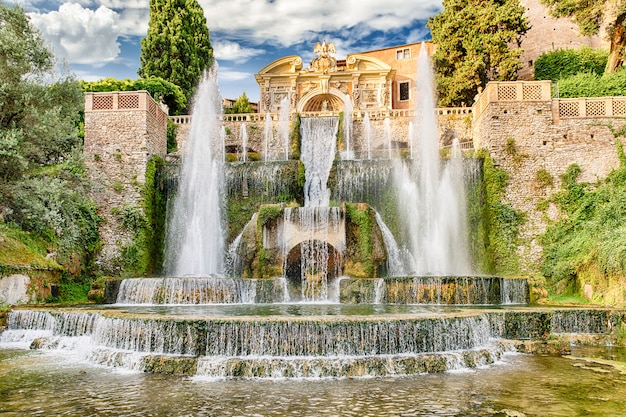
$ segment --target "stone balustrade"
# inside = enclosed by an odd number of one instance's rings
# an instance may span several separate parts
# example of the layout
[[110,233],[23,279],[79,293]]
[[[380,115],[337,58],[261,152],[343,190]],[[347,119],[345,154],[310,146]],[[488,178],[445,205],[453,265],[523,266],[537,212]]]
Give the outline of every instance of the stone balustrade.
[[597,98],[583,98],[555,99],[553,102],[553,115],[559,119],[572,118],[599,117],[622,117],[626,116],[626,97],[599,97]]
[[146,111],[155,118],[158,124],[164,127],[167,127],[167,114],[155,100],[150,95],[147,91],[137,91],[121,92],[89,92],[85,93],[85,112],[118,111]]

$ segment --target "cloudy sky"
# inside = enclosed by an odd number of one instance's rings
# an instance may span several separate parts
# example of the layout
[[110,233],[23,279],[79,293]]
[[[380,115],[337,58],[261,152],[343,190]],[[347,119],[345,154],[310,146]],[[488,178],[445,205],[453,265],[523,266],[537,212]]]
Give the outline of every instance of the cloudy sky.
[[[244,90],[253,102],[259,99],[259,89],[252,75],[274,60],[287,55],[300,55],[306,64],[313,58],[313,44],[324,39],[334,42],[339,60],[345,58],[346,54],[416,42],[431,38],[424,26],[428,18],[441,11],[441,0],[198,0],[205,12],[215,56],[219,63],[220,90],[223,97],[238,98]],[[140,39],[146,36],[149,18],[149,0],[12,0],[3,3],[20,5],[29,15],[33,24],[40,29],[57,56],[68,63],[78,78],[90,81],[107,77],[136,79],[139,65]]]

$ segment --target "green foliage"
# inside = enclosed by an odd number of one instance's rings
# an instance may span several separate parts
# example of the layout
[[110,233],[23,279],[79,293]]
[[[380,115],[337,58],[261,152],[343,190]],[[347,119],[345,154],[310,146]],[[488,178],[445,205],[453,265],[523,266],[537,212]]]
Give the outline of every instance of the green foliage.
[[136,80],[125,79],[121,80],[112,78],[107,78],[92,82],[87,82],[81,81],[81,85],[84,91],[89,92],[131,91],[143,90],[147,91],[157,102],[161,101],[168,106],[170,114],[175,115],[181,114],[186,108],[186,98],[181,88],[175,84],[158,77],[150,77],[148,78],[140,78]]
[[290,148],[291,158],[299,160],[300,156],[301,139],[300,132],[300,126],[301,122],[300,115],[297,115],[296,120],[291,124],[290,141]]
[[364,209],[360,209],[358,204],[350,203],[346,203],[345,206],[347,220],[357,226],[358,232],[357,231],[359,252],[352,255],[359,263],[363,265],[363,269],[367,276],[374,277],[376,271],[372,255],[373,251],[372,230],[373,218],[373,213],[369,205]]
[[88,185],[80,166],[80,162],[65,163],[56,169],[41,173],[10,185],[10,194],[6,203],[7,207],[5,221],[14,223],[24,230],[42,237],[50,244],[56,253],[56,260],[74,275],[78,275],[82,272],[89,272],[94,269],[93,260],[100,246],[98,227],[100,220],[95,203],[86,197]]
[[272,204],[268,205],[263,205],[259,207],[257,221],[257,227],[262,228],[269,220],[277,218],[282,216],[284,211],[282,205],[278,204]]
[[178,151],[177,134],[178,125],[168,118],[167,123],[167,152],[170,153]]
[[608,56],[608,52],[604,50],[597,50],[587,47],[583,47],[577,50],[571,49],[564,50],[562,49],[543,53],[535,62],[535,71],[534,76],[535,80],[551,80],[555,82],[561,79],[570,77],[580,73],[590,73],[598,75],[602,75],[606,66]]
[[554,184],[554,180],[552,176],[548,170],[544,167],[538,169],[535,175],[534,182],[538,188],[543,188],[552,187]]
[[89,301],[87,297],[88,293],[91,288],[91,283],[87,282],[75,282],[62,280],[57,286],[59,293],[58,297],[50,298],[47,302],[62,303],[86,303]]
[[497,273],[516,274],[519,269],[519,261],[516,251],[518,244],[519,228],[525,220],[524,214],[502,201],[508,181],[508,173],[494,166],[493,160],[489,154],[483,151],[479,156],[483,158],[483,178],[484,184],[483,207],[484,224],[487,232],[483,236],[483,243],[485,256],[481,270],[490,273]]
[[585,283],[593,282],[595,292],[604,293],[609,291],[611,277],[626,277],[626,165],[622,162],[619,168],[611,173],[606,179],[592,186],[588,184],[576,182],[581,169],[576,165],[571,165],[563,175],[561,191],[552,197],[562,213],[560,220],[550,225],[540,239],[544,250],[542,270],[549,284],[559,293],[568,289],[573,293],[579,291]]
[[528,23],[524,13],[524,9],[517,0],[444,0],[442,12],[429,20],[428,25],[437,48],[433,56],[440,106],[458,106],[462,104],[471,105],[480,87],[484,87],[489,80],[506,81],[516,79],[518,70],[521,66],[519,59],[522,51],[519,47],[522,37],[528,29]]
[[623,35],[625,29],[624,22],[626,15],[626,3],[606,0],[598,0],[594,1],[582,0],[541,0],[542,3],[547,6],[550,12],[554,16],[571,18],[579,27],[580,33],[584,35],[595,35],[599,33],[601,26],[606,28],[605,38],[611,41],[610,52],[605,72],[610,73],[619,69],[622,65],[624,61],[624,57],[623,52],[626,45],[626,39]]
[[138,73],[141,77],[159,77],[179,86],[183,92],[189,105],[193,93],[202,76],[203,72],[213,64],[213,51],[209,37],[209,32],[203,10],[196,0],[150,0],[150,16],[147,37],[141,40],[141,54],[140,58],[141,66]]
[[504,152],[505,151],[509,156],[513,156],[517,155],[518,152],[515,139],[510,137],[506,140]]
[[234,102],[232,109],[226,109],[225,113],[230,114],[241,114],[254,113],[254,111],[245,92]]
[[49,243],[38,236],[22,230],[14,225],[8,224],[0,223],[0,268],[3,266],[9,266],[14,267],[25,266],[37,269],[43,269],[62,270],[61,266],[51,258],[47,257],[48,253]]
[[65,74],[60,76],[54,73],[54,57],[48,49],[39,32],[31,24],[21,8],[17,7],[10,8],[0,3],[0,180],[0,190],[6,181],[19,179],[30,169],[37,166],[59,162],[75,147],[80,145],[77,126],[79,119],[79,112],[84,106],[82,94],[77,82],[70,76]]
[[621,71],[600,76],[592,73],[580,73],[570,77],[559,80],[557,86],[560,98],[591,97],[618,96],[626,95],[626,71]]

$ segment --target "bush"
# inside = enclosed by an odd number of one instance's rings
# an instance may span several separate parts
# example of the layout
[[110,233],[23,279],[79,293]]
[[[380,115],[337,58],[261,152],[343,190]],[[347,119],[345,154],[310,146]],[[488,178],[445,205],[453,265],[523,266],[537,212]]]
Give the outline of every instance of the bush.
[[563,98],[590,97],[622,96],[626,94],[626,71],[621,71],[601,76],[591,73],[580,73],[575,75],[558,81],[557,85],[559,97]]
[[608,58],[608,52],[604,50],[595,50],[588,47],[583,47],[576,50],[572,49],[566,50],[561,49],[543,54],[535,61],[535,80],[548,80],[557,81],[561,79],[573,76],[581,72],[594,74],[601,76],[604,72]]

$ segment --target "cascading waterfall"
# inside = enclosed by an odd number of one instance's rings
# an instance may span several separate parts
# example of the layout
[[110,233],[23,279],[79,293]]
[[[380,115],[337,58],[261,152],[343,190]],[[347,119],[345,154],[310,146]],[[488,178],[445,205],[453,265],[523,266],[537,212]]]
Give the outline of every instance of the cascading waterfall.
[[[393,235],[378,212],[375,216],[376,221],[382,233],[383,239],[387,253],[387,275],[392,277],[397,276],[404,276],[406,273],[406,268],[404,263],[402,254]],[[410,256],[410,253],[405,255]]]
[[366,144],[367,156],[367,160],[371,160],[372,158],[371,151],[372,131],[369,114],[370,113],[366,112],[363,121],[363,128],[364,136]]
[[269,145],[272,138],[273,126],[272,122],[271,115],[268,110],[265,116],[264,131],[264,148],[263,152],[264,158],[264,162],[268,163],[271,159],[269,153]]
[[353,126],[353,108],[352,101],[350,95],[345,94],[343,98],[344,109],[343,122],[343,135],[345,143],[345,151],[342,156],[342,160],[349,160],[354,159],[354,153],[352,150],[351,138]]
[[247,145],[248,137],[246,125],[245,123],[242,123],[240,127],[240,135],[241,149],[240,160],[243,162],[247,162]]
[[388,154],[388,159],[392,159],[392,144],[391,123],[389,117],[385,117],[384,122],[383,120],[384,130],[385,144],[387,148]]
[[436,118],[434,111],[434,95],[431,65],[424,47],[422,48],[418,62],[416,125],[418,129],[415,136],[417,154],[411,166],[399,160],[394,160],[394,180],[399,203],[399,219],[403,224],[404,235],[402,240],[413,260],[412,272],[417,275],[447,274],[456,275],[471,274],[471,268],[468,252],[465,198],[465,189],[462,165],[462,157],[458,149],[458,142],[451,158],[442,170],[439,153],[439,147]]
[[284,160],[289,160],[290,148],[289,132],[290,116],[290,96],[286,96],[280,101],[280,106],[278,124],[278,135],[281,141],[283,148],[284,156]]
[[[327,184],[336,151],[336,137],[338,126],[338,118],[304,118],[301,122],[302,141],[301,150],[301,159],[305,168],[304,202],[305,206],[297,210],[300,220],[300,226],[303,233],[309,234],[309,238],[302,241],[301,246],[301,272],[302,294],[303,299],[309,301],[326,300],[328,296],[328,266],[330,258],[328,243],[324,236],[332,225],[337,223],[338,211],[334,208],[330,208],[330,190]],[[290,215],[286,209],[285,216]],[[334,248],[340,250],[343,248]]]
[[225,234],[222,227],[221,209],[223,192],[221,188],[224,159],[222,157],[222,104],[217,83],[217,64],[214,64],[200,83],[193,107],[194,118],[191,125],[187,147],[184,154],[179,185],[171,213],[168,217],[164,272],[169,276],[202,275],[223,274],[224,268]]

